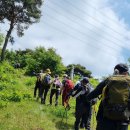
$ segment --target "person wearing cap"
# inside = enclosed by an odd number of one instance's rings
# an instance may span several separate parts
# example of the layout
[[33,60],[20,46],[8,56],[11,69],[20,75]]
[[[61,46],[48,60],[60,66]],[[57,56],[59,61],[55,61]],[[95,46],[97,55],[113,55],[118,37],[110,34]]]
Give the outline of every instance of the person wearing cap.
[[62,99],[62,106],[66,107],[64,108],[68,110],[70,109],[69,100],[71,98],[67,97],[67,96],[70,91],[74,88],[74,84],[72,80],[70,80],[70,77],[66,74],[64,74],[63,77],[62,85],[61,89]]
[[92,111],[92,102],[86,102],[85,97],[85,95],[89,94],[93,89],[92,85],[89,83],[89,79],[87,77],[83,77],[83,78],[74,88],[68,95],[69,96],[75,97],[76,99],[75,115],[76,120],[75,121],[75,125],[74,123],[75,130],[79,130],[79,126],[80,124],[80,128],[84,128],[85,126],[86,130],[90,130],[90,126]]
[[59,105],[58,104],[58,98],[60,94],[60,89],[62,85],[61,81],[60,80],[58,75],[56,73],[54,80],[53,79],[52,84],[50,96],[50,105],[52,105],[52,100],[54,93],[56,97],[55,102],[55,106]]
[[65,84],[68,78],[68,76],[69,75],[65,74],[63,76],[62,84],[62,88],[61,86],[60,92],[62,95],[62,104],[64,107],[65,101],[64,103],[65,99],[65,95],[66,97],[65,90]]
[[45,104],[46,100],[46,97],[51,85],[51,75],[50,77],[51,72],[50,69],[46,69],[45,73],[42,77],[42,84],[40,98],[41,96],[41,104]]
[[[128,130],[128,126],[129,120],[124,120],[126,119],[120,120],[118,116],[116,117],[119,119],[109,118],[112,116],[109,112],[109,114],[107,117],[105,111],[107,109],[104,109],[105,105],[104,103],[106,103],[105,100],[102,99],[99,106],[97,115],[96,120],[97,118],[97,123],[96,130]],[[108,90],[111,86],[110,85],[111,82],[110,79],[114,78],[115,79],[122,78],[123,81],[125,81],[124,84],[125,87],[127,83],[129,85],[126,87],[130,87],[130,79],[128,71],[129,71],[128,66],[126,64],[120,63],[122,64],[118,64],[114,67],[114,71],[113,76],[111,76],[107,78],[98,84],[96,88],[89,94],[85,97],[86,101],[88,102],[92,100],[94,98],[96,98],[103,93],[103,92],[107,85]],[[112,112],[117,112],[117,109],[113,109],[109,108],[111,106],[108,106],[108,107],[110,111],[108,112],[114,111]],[[106,101],[110,100],[109,96],[108,98],[107,96]],[[116,81],[119,82],[119,80]],[[113,87],[115,85],[114,83]],[[107,93],[109,92],[107,91],[106,91]],[[129,114],[130,112],[130,111],[128,112]],[[126,80],[127,79],[129,80]],[[115,84],[115,81],[114,82]],[[129,89],[128,90],[129,92]],[[128,100],[129,102],[129,99]]]

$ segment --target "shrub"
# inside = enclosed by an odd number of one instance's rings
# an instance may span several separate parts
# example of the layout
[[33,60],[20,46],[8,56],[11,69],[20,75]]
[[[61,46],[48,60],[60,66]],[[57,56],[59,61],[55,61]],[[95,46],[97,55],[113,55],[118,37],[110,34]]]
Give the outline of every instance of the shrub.
[[7,107],[7,102],[1,101],[0,102],[0,109]]
[[22,97],[19,93],[15,92],[11,95],[10,95],[8,99],[10,100],[8,101],[20,102],[22,99]]

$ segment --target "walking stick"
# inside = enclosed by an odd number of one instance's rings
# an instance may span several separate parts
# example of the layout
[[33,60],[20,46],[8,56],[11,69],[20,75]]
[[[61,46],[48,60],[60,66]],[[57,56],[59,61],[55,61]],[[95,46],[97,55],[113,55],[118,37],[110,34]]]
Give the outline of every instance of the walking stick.
[[93,122],[92,125],[92,130],[94,130],[95,124],[95,118],[97,114],[96,110],[95,106],[96,107],[94,104],[92,111],[92,117],[93,115],[92,122]]
[[66,107],[62,117],[62,123],[65,116],[66,120],[66,125],[67,123],[68,115],[68,111],[67,113],[68,109]]

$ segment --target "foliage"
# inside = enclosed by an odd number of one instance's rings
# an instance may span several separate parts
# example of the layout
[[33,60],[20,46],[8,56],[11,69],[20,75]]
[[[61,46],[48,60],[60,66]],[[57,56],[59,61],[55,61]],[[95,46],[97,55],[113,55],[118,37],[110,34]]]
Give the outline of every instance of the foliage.
[[50,48],[46,50],[44,47],[38,47],[33,50],[28,49],[24,50],[10,51],[7,50],[6,53],[6,59],[9,60],[14,67],[16,63],[20,63],[20,68],[26,68],[26,72],[27,74],[31,74],[31,76],[33,72],[39,73],[41,69],[42,70],[46,70],[46,68],[50,68],[51,72],[52,70],[52,75],[56,73],[59,74],[65,73],[64,72],[66,68],[64,65],[63,65],[61,56],[57,54],[55,49],[54,48]]
[[0,33],[0,46],[1,46],[4,40],[4,38],[3,34]]
[[0,101],[0,109],[7,107],[8,102],[2,101]]
[[5,37],[5,41],[2,49],[1,58],[2,62],[4,60],[5,52],[8,42],[9,40],[13,45],[14,41],[14,38],[11,36],[13,29],[17,28],[17,35],[19,36],[23,36],[24,34],[24,30],[29,28],[29,25],[33,24],[38,22],[41,16],[41,12],[39,6],[40,8],[42,4],[42,0],[0,0],[0,15],[1,13],[0,21],[4,23],[5,19],[6,20],[10,23],[9,28]]
[[95,88],[99,83],[98,79],[90,78],[90,82]]
[[67,71],[66,71],[68,74],[71,70],[73,65],[74,67],[74,74],[77,75],[89,77],[93,77],[90,75],[92,74],[91,71],[87,70],[86,67],[83,66],[79,64],[71,64],[67,66]]
[[[23,74],[23,71],[14,69],[9,63],[10,62],[4,62],[0,63],[0,106],[2,109],[2,106],[7,106],[2,104],[4,104],[3,101],[6,102],[20,102],[24,99],[31,99],[32,97],[30,93],[26,91],[28,90],[27,89],[22,87],[22,89],[18,81],[22,78],[21,74]],[[30,84],[33,85],[34,81],[33,83]]]

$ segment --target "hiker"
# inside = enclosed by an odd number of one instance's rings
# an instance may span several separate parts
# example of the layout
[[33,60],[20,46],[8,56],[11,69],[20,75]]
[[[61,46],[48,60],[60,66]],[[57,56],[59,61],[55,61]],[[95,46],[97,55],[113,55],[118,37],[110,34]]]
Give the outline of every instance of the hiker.
[[51,72],[50,69],[46,69],[44,76],[42,76],[42,81],[41,94],[41,104],[45,104],[46,100],[46,97],[51,85],[51,75],[50,77]]
[[80,128],[84,128],[85,126],[86,130],[90,130],[90,126],[92,111],[92,106],[94,102],[95,101],[96,101],[94,98],[93,102],[87,102],[86,104],[85,96],[90,93],[93,89],[92,85],[89,83],[89,79],[87,77],[83,77],[83,78],[74,88],[69,94],[68,96],[71,96],[76,98],[75,116],[75,119],[76,117],[74,128],[75,126],[75,130],[79,130],[79,126],[80,124]]
[[18,62],[17,61],[14,65],[14,69],[15,67],[16,69],[21,67],[21,64]]
[[70,80],[69,76],[65,74],[63,77],[62,85],[63,83],[63,85],[61,89],[62,97],[62,104],[65,108],[70,109],[69,101],[69,97],[67,97],[68,93],[73,89],[74,85],[72,81]]
[[[128,66],[125,64],[124,64],[120,63],[122,64],[117,64],[114,68],[114,75],[111,76],[104,80],[100,83],[98,85],[96,88],[96,89],[86,96],[86,99],[88,102],[92,100],[91,99],[95,98],[102,94],[102,99],[100,103],[97,115],[97,125],[96,130],[128,130],[128,126],[130,114],[130,78],[128,74]],[[118,69],[118,74],[117,72]]]
[[58,98],[60,94],[60,91],[62,84],[60,80],[58,75],[55,75],[55,78],[52,82],[52,84],[50,96],[50,105],[52,105],[52,100],[54,93],[56,97],[55,102],[55,106],[59,105],[58,104]]
[[[40,97],[40,93],[41,87],[42,84],[41,83],[41,78],[40,74],[37,74],[36,78],[37,76],[37,79],[35,84],[34,93],[34,97],[37,97],[37,101]],[[38,91],[38,97],[37,94],[37,89]]]

